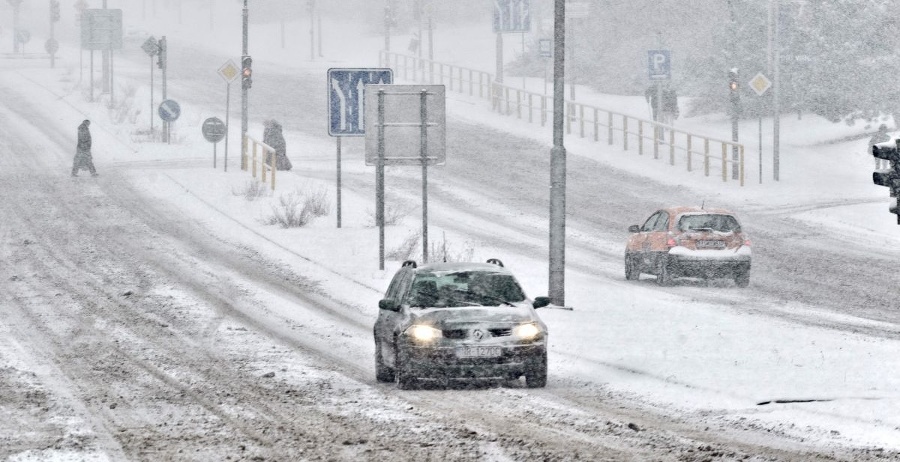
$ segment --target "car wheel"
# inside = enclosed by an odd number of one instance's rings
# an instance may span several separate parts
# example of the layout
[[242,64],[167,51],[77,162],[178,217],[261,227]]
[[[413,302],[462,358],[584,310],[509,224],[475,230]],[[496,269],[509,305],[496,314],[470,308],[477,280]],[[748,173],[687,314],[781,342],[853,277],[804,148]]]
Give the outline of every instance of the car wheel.
[[395,348],[396,353],[395,372],[396,377],[399,388],[405,390],[415,389],[417,385],[417,380],[407,360],[399,349],[400,348]]
[[661,286],[669,286],[673,284],[673,278],[669,268],[667,259],[664,255],[663,257],[659,259],[657,270],[657,284]]
[[745,288],[749,286],[750,278],[749,271],[743,271],[736,274],[734,280],[737,287],[741,288]]
[[541,388],[546,386],[547,380],[547,354],[545,350],[540,356],[531,359],[526,363],[525,378],[526,386],[529,388]]
[[626,255],[625,260],[625,274],[626,280],[639,280],[640,272],[637,268],[636,260],[634,256],[630,255]]
[[385,365],[383,360],[381,344],[376,341],[375,363],[376,369],[376,378],[378,382],[393,382],[395,379],[395,370]]

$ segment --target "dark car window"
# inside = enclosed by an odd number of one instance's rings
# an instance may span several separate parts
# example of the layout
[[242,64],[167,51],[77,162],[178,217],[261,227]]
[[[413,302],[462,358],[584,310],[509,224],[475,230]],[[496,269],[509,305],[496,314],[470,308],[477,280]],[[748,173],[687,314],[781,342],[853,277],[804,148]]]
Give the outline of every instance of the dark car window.
[[399,300],[401,296],[405,292],[408,287],[409,281],[411,278],[411,272],[407,270],[402,270],[397,273],[393,279],[386,293],[385,297],[390,299]]
[[641,232],[646,232],[654,230],[656,224],[663,212],[659,211],[648,218],[641,228]]
[[668,229],[669,218],[668,213],[664,212],[660,212],[659,218],[655,224],[653,231],[667,231]]
[[679,220],[678,226],[681,231],[714,231],[726,233],[731,232],[740,232],[740,226],[735,218],[731,215],[717,214],[695,214],[682,216]]
[[525,300],[525,295],[518,283],[512,275],[488,271],[468,271],[428,272],[417,273],[405,300],[410,306],[417,307],[483,306],[498,306]]

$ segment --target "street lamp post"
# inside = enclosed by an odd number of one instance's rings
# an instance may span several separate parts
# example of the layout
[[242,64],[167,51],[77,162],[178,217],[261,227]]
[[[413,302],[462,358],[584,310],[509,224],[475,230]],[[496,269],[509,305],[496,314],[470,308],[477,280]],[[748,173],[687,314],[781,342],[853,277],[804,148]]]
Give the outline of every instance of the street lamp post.
[[551,303],[560,306],[565,305],[565,228],[566,184],[566,151],[564,146],[565,54],[565,0],[554,0],[554,58],[553,147],[551,151],[549,251],[549,288],[548,293]]

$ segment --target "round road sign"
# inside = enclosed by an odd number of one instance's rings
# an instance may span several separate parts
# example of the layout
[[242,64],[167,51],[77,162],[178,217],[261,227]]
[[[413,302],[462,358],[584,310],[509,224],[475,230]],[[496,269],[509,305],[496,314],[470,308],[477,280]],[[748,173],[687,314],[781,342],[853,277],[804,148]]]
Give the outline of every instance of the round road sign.
[[47,53],[52,55],[56,53],[57,52],[59,48],[58,41],[53,38],[49,38],[45,43],[45,49]]
[[15,32],[15,38],[19,43],[24,44],[25,44],[30,41],[31,36],[29,31],[22,29],[20,29]]
[[226,126],[223,121],[216,117],[212,117],[204,120],[202,127],[202,134],[206,140],[212,143],[216,143],[222,140],[226,134]]
[[178,119],[181,111],[180,106],[176,101],[167,99],[160,103],[158,110],[159,115],[161,119],[167,122],[171,122]]

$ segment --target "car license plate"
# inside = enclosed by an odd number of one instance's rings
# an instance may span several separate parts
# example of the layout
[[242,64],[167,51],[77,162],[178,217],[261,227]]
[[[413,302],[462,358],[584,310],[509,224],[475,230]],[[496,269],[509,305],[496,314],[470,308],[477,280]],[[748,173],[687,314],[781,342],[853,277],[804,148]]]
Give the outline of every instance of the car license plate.
[[502,351],[500,346],[464,346],[456,348],[456,355],[460,358],[493,358],[501,356]]
[[725,249],[725,242],[717,240],[698,240],[696,243],[696,247],[699,249]]

